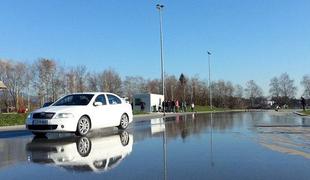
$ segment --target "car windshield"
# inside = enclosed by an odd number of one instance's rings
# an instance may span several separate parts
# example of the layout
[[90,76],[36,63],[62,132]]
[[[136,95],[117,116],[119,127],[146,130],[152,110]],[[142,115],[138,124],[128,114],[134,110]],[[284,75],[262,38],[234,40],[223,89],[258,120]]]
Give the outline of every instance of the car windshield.
[[75,94],[73,95],[69,95],[62,98],[56,102],[53,106],[69,106],[84,105],[88,105],[90,101],[94,95],[92,94]]

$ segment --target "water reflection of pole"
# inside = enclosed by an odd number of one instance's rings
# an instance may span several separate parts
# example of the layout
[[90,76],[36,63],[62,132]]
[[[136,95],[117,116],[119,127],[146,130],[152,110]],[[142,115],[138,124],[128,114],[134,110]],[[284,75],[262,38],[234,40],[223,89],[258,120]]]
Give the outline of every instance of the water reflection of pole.
[[163,153],[164,169],[164,179],[166,180],[167,178],[167,145],[166,130],[165,121],[163,121],[164,125],[165,129],[164,127],[163,136]]
[[214,166],[213,157],[213,113],[210,113],[211,125],[211,130],[210,135],[211,135],[210,139],[211,137],[210,141],[211,145],[210,146],[211,150],[210,148],[211,154],[211,166],[213,167]]

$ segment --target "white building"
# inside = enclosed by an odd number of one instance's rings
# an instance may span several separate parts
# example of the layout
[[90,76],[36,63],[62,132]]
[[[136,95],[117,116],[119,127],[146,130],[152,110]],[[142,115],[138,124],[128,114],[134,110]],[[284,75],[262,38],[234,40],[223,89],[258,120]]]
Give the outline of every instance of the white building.
[[163,100],[164,102],[164,97],[163,95],[155,94],[145,93],[141,93],[143,94],[135,94],[133,97],[133,110],[141,111],[141,105],[143,102],[144,106],[144,112],[157,112],[160,106],[161,108],[162,104]]

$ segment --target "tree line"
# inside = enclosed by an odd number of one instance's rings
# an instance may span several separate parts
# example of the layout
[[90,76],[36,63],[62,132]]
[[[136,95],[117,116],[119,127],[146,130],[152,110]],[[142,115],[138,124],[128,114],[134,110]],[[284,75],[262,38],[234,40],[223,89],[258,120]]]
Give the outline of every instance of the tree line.
[[[43,105],[45,102],[54,101],[66,94],[78,92],[99,91],[103,91],[115,93],[124,97],[128,97],[131,101],[135,93],[151,93],[160,94],[161,90],[161,81],[158,79],[147,79],[141,76],[126,76],[122,79],[120,74],[111,68],[96,72],[91,72],[87,70],[86,66],[81,65],[68,68],[62,66],[54,60],[45,58],[40,58],[33,63],[25,63],[16,61],[0,59],[0,80],[7,86],[7,90],[0,90],[0,108],[3,111],[17,110],[23,108],[33,109]],[[266,105],[267,99],[270,99],[280,106],[285,104],[291,105],[297,93],[297,87],[293,79],[292,80],[286,72],[277,77],[273,77],[270,81],[269,95],[265,96],[261,87],[253,80],[249,80],[244,86],[223,80],[211,81],[211,87],[214,106],[224,108],[260,108]],[[198,105],[209,105],[209,89],[208,82],[197,75],[192,77],[187,76],[182,73],[178,76],[165,74],[165,91],[166,99],[171,100],[178,99],[189,103],[193,102]],[[310,75],[304,75],[300,84],[303,88],[305,97],[310,97]]]

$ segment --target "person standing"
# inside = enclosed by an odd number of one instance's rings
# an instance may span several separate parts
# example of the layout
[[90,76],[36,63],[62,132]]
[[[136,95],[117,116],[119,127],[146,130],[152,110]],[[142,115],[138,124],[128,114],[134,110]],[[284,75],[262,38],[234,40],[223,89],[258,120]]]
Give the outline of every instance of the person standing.
[[176,112],[179,112],[179,101],[177,99],[175,100]]
[[304,111],[305,111],[306,105],[306,101],[302,96],[301,98],[301,103],[303,110]]
[[171,112],[172,106],[171,100],[168,100],[168,112]]
[[172,100],[171,102],[172,106],[172,112],[175,113],[176,112],[175,105],[176,107],[175,100]]
[[144,112],[145,106],[145,104],[142,100],[141,103],[141,108],[140,106],[142,112],[143,110]]
[[182,103],[182,108],[184,113],[185,112],[187,111],[187,106],[186,108],[187,105],[185,99]]
[[194,103],[192,101],[191,106],[191,111],[194,112]]
[[166,109],[165,108],[165,100],[163,100],[162,103],[162,111],[164,114]]
[[184,105],[184,101],[181,101],[181,111],[184,112],[185,112]]

